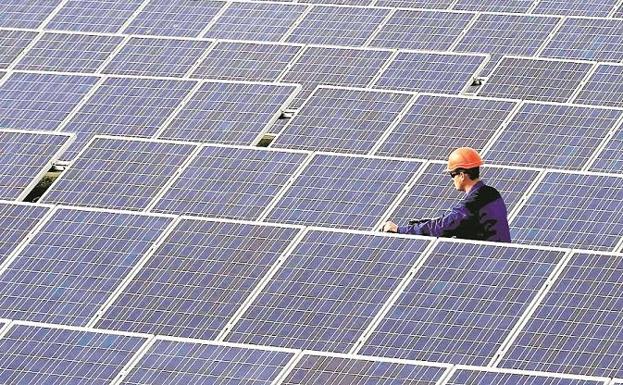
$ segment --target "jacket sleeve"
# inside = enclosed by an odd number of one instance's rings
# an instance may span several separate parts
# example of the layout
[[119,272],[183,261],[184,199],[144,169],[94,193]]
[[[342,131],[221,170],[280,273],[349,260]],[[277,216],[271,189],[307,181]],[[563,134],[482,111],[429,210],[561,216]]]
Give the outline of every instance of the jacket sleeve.
[[453,236],[456,230],[465,222],[469,220],[471,214],[465,205],[460,205],[455,207],[448,213],[440,218],[436,218],[426,222],[415,225],[400,226],[398,229],[398,233],[403,234],[426,235],[438,237],[448,237]]

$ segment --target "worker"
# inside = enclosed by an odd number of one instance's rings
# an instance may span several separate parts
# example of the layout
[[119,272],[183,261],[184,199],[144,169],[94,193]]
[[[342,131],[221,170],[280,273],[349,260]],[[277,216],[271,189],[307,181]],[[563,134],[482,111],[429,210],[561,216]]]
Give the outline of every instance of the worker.
[[410,234],[440,237],[448,237],[503,242],[511,242],[507,216],[507,210],[504,202],[499,192],[494,188],[483,183],[480,179],[480,167],[484,162],[476,150],[468,147],[461,147],[451,153],[448,160],[447,171],[453,180],[454,186],[457,190],[465,192],[465,199],[446,214],[438,218],[411,221],[408,225],[400,226],[390,221],[386,222],[383,226],[383,231],[404,234]]

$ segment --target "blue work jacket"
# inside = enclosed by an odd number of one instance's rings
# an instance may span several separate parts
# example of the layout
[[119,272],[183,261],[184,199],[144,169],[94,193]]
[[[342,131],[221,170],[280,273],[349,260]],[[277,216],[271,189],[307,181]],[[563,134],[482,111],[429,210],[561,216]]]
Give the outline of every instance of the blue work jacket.
[[398,233],[433,236],[438,237],[454,237],[468,239],[504,242],[511,242],[506,206],[499,192],[495,188],[485,185],[481,180],[472,187],[463,200],[446,215],[418,224],[398,227]]

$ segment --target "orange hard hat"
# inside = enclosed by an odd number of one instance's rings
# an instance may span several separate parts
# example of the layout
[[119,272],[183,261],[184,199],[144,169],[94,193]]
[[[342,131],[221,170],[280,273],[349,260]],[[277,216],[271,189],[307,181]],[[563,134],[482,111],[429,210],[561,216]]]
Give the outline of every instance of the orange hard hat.
[[484,164],[484,163],[477,151],[472,148],[468,147],[460,147],[455,150],[449,155],[448,162],[447,171],[451,171],[455,170],[459,168],[464,169],[469,169],[478,167]]

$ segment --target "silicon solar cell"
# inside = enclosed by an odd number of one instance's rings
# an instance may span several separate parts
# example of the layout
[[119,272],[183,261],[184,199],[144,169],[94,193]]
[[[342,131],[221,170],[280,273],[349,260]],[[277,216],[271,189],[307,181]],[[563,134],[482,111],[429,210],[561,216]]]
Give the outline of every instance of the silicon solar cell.
[[[446,213],[455,205],[464,198],[464,194],[455,190],[449,177],[444,163],[434,163],[429,165],[389,218],[400,225],[406,225],[409,220],[415,219],[436,218]],[[496,188],[502,196],[509,212],[517,205],[538,174],[537,170],[514,168],[506,168],[487,165],[481,169],[481,177],[485,183]]]
[[502,367],[524,368],[609,377],[621,377],[623,373],[623,327],[620,322],[620,314],[623,297],[621,297],[623,264],[620,256],[578,253],[573,255],[568,265],[563,271],[507,352],[501,362]]
[[578,62],[510,57],[504,57],[479,92],[481,96],[504,97],[520,99],[549,101],[556,102],[567,102],[578,87],[593,65],[589,62]]
[[495,354],[515,324],[520,318],[563,256],[564,252],[458,242],[441,242],[436,247],[366,343],[358,353],[460,364],[486,365]]
[[619,65],[598,64],[596,70],[590,77],[578,95],[574,100],[574,103],[582,103],[596,105],[618,107],[623,107],[623,66]]
[[581,0],[538,0],[536,7],[532,12],[534,13],[551,14],[571,16],[582,16],[603,17],[607,17],[616,6],[618,2],[617,0],[595,0],[588,2]]
[[215,339],[290,243],[299,230],[294,228],[188,219],[183,219],[111,306],[96,325],[101,328],[204,339]]
[[276,81],[281,74],[302,48],[303,46],[265,43],[227,42],[217,42],[216,46],[211,50],[203,61],[193,73],[191,77],[213,79],[267,81]]
[[475,54],[471,55],[427,52],[400,52],[375,83],[374,87],[379,88],[425,92],[450,93],[460,93],[472,80],[486,59],[486,55]]
[[393,7],[412,8],[439,9],[445,9],[450,7],[456,0],[377,0],[373,3],[377,6]]
[[155,344],[149,349],[143,358],[121,383],[123,385],[143,385],[160,384],[177,385],[200,384],[227,385],[270,385],[280,372],[288,363],[293,354],[289,352],[198,343],[179,342],[163,340],[157,340]]
[[167,0],[151,0],[147,6],[142,10],[123,32],[128,34],[151,35],[178,36],[198,37],[203,30],[218,13],[225,4],[223,1],[209,1],[179,0],[173,3]]
[[155,141],[106,138],[95,138],[45,194],[41,201],[82,206],[113,208],[120,208],[128,210],[142,210],[153,200],[165,183],[173,176],[196,147],[190,144]]
[[342,152],[364,154],[368,153],[383,134],[406,106],[412,96],[408,94],[350,89],[318,88],[306,102],[276,139],[271,143],[271,147]]
[[470,13],[448,12],[425,10],[416,10],[398,9],[383,26],[371,42],[371,46],[390,48],[432,50],[448,50],[474,16]]
[[0,30],[0,68],[7,68],[20,54],[37,35],[37,32],[12,30]]
[[98,80],[96,76],[87,76],[27,73],[13,73],[0,87],[0,98],[3,102],[0,106],[0,127],[33,130],[55,130]]
[[0,285],[3,295],[0,299],[0,316],[5,318],[83,326],[90,320],[143,255],[171,222],[171,218],[144,215],[68,209],[62,208],[54,214],[0,276]]
[[189,214],[251,220],[257,219],[266,207],[285,185],[306,158],[307,154],[300,152],[269,151],[250,148],[238,148],[218,146],[208,146],[203,148],[197,156],[154,207],[154,211],[181,214]]
[[203,53],[213,44],[208,41],[180,40],[170,39],[143,38],[131,38],[129,41],[104,69],[103,73],[148,76],[183,77],[200,58]]
[[423,239],[325,231],[310,231],[301,241],[236,325],[227,339],[231,341],[305,349],[340,352],[346,352],[351,348],[415,262],[428,243]]
[[242,3],[232,3],[208,30],[204,37],[218,39],[254,40],[259,41],[279,41],[304,12],[307,6],[296,4],[262,3]]
[[47,29],[58,30],[67,30],[89,32],[113,33],[118,31],[132,14],[136,11],[144,0],[69,0],[46,26]]
[[11,326],[7,335],[0,339],[0,347],[3,353],[0,357],[0,381],[7,384],[86,385],[107,385],[121,372],[123,368],[139,350],[147,338],[109,334],[102,332],[75,330],[48,327],[20,325]]
[[104,36],[77,34],[55,33],[45,33],[20,61],[15,68],[19,70],[29,70],[75,72],[96,72],[101,65],[121,42],[123,38],[119,36]]
[[49,211],[49,207],[29,204],[17,204],[6,202],[0,202],[0,264],[4,263],[6,259],[14,250],[19,244]]
[[541,55],[545,57],[551,57],[569,59],[576,59],[619,62],[623,59],[623,20],[611,19],[602,19],[568,18],[564,22],[561,28],[556,33],[553,38],[544,49]]
[[494,371],[459,369],[453,375],[445,385],[463,385],[480,384],[519,385],[604,385],[604,380],[578,379],[579,378],[564,377],[554,374],[548,375],[544,373],[540,374],[523,374],[506,372],[498,369]]
[[61,2],[61,0],[3,0],[0,4],[0,27],[19,28],[30,28],[34,29],[39,27],[48,16]]
[[[534,0],[508,0],[504,1],[494,0],[457,0],[452,7],[452,9],[461,10],[487,12],[497,12],[520,13],[525,13],[530,9],[534,2]],[[473,51],[477,53],[481,51]]]
[[613,17],[618,18],[623,18],[623,7],[619,6],[618,10],[617,10],[613,16]]
[[193,141],[233,144],[252,144],[271,121],[277,118],[281,110],[291,98],[297,89],[297,85],[285,84],[257,83],[206,82],[200,88],[183,107],[173,120],[160,135],[161,138],[178,139]]
[[504,55],[524,55],[528,56],[536,54],[540,48],[559,22],[559,18],[538,16],[522,15],[481,14],[456,46],[455,51],[460,52],[481,52],[491,54],[491,59],[483,71],[483,75],[489,74]]
[[69,149],[63,154],[62,159],[71,160],[78,154],[95,135],[105,134],[138,137],[152,137],[194,86],[196,82],[158,79],[116,78],[112,77],[105,80],[95,93],[67,124],[62,131],[77,133],[77,139]]
[[623,218],[619,214],[623,208],[623,177],[613,176],[549,172],[511,223],[511,233],[513,240],[521,243],[547,245],[578,248],[602,251],[610,251],[614,249],[621,237],[620,229],[623,224]]
[[385,8],[324,6],[316,5],[311,10],[288,36],[286,41],[295,43],[337,45],[346,46],[359,46],[364,44],[389,13],[389,9]]
[[591,164],[590,170],[614,173],[620,173],[623,168],[623,156],[621,156],[623,149],[623,131],[620,126],[597,157],[592,165]]
[[318,153],[311,161],[279,200],[267,216],[267,220],[271,222],[359,229],[373,229],[382,216],[423,163],[417,161],[355,156],[343,156]]
[[405,114],[376,153],[380,155],[421,158],[429,159],[444,158],[456,147],[456,143],[474,148],[478,150],[482,149],[516,106],[514,101],[457,97],[438,95],[420,95]]

